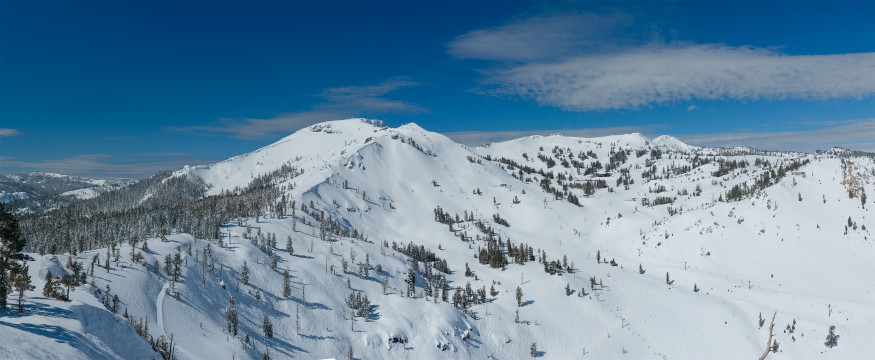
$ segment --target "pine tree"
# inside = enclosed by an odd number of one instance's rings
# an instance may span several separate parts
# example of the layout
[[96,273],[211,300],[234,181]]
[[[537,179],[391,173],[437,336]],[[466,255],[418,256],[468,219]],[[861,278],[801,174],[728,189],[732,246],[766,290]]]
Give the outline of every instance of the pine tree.
[[290,275],[288,269],[285,269],[283,273],[283,297],[287,298],[291,296]]
[[415,273],[412,268],[408,270],[408,272],[406,281],[407,283],[407,297],[414,297],[415,293],[416,279]]
[[111,295],[111,290],[110,285],[107,284],[106,287],[105,291],[102,295],[101,301],[104,306],[108,309],[111,307],[110,300],[111,300],[110,293]]
[[287,239],[286,245],[286,249],[289,254],[290,255],[294,255],[294,251],[292,241],[290,234]]
[[359,277],[362,278],[367,278],[369,275],[369,269],[367,265],[363,263],[360,263],[359,266]]
[[47,270],[45,277],[45,282],[43,290],[43,296],[50,298],[57,298],[56,291],[55,280],[52,276],[51,272]]
[[115,295],[113,295],[112,300],[111,310],[113,313],[117,313],[119,309],[119,306],[120,300],[117,294]]
[[271,321],[268,315],[266,313],[263,317],[263,323],[262,330],[265,337],[269,339],[274,337],[273,336],[273,326]]
[[5,208],[4,204],[0,201],[0,310],[5,309],[7,305],[7,300],[8,290],[7,284],[9,280],[7,272],[16,273],[20,272],[20,266],[17,261],[24,259],[24,255],[20,252],[24,249],[26,243],[24,238],[22,237],[17,219],[9,212]]
[[173,260],[172,279],[175,282],[179,282],[181,278],[182,272],[181,264],[182,265],[181,255],[178,251],[174,256]]
[[25,264],[17,273],[13,272],[12,277],[13,289],[18,292],[18,312],[23,314],[24,310],[24,291],[32,289],[31,280],[29,273],[29,267]]
[[226,311],[227,327],[228,332],[237,337],[238,331],[238,314],[236,309],[235,300],[229,296],[229,303],[228,307]]
[[828,335],[826,336],[826,340],[825,345],[830,348],[831,348],[837,345],[837,337],[834,333],[835,328],[834,324],[829,327]]
[[65,274],[60,278],[60,285],[66,289],[66,294],[64,297],[64,301],[69,301],[70,292],[75,290],[75,286],[78,285],[77,281],[73,279],[73,275]]
[[204,251],[204,256],[210,274],[213,274],[215,269],[215,264],[212,255],[212,251],[211,244],[207,242],[207,245]]
[[296,308],[296,314],[295,325],[296,333],[299,334],[300,334],[301,329],[300,312],[300,305],[297,305]]
[[534,342],[533,342],[530,347],[530,353],[531,357],[537,357],[538,353],[537,344]]
[[164,269],[163,267],[164,272],[167,277],[172,277],[173,275],[173,263],[172,258],[170,254],[165,255],[164,264]]
[[516,292],[516,298],[518,305],[518,307],[521,307],[523,293],[521,287],[517,287]]
[[247,261],[244,260],[243,265],[241,272],[241,275],[240,280],[244,285],[248,285],[249,283],[249,270],[248,266]]

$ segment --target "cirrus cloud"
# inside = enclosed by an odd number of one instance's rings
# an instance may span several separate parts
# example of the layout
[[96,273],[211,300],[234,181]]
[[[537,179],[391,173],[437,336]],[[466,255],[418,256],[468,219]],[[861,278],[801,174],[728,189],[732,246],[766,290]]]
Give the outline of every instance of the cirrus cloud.
[[459,58],[504,61],[535,61],[570,55],[582,50],[614,47],[613,34],[633,25],[632,19],[625,15],[619,14],[603,15],[588,13],[543,16],[524,19],[506,24],[499,27],[473,31],[458,37],[448,45],[448,53]]
[[858,98],[875,94],[875,53],[794,56],[763,49],[714,45],[689,45],[685,46],[653,46],[608,54],[577,57],[560,62],[528,64],[495,71],[486,81],[488,93],[500,95],[513,95],[532,99],[541,104],[577,111],[639,108],[654,104],[682,101],[732,99],[736,100],[785,99],[819,100],[841,98]]
[[825,150],[836,146],[851,149],[871,152],[875,151],[875,118],[832,121],[799,122],[804,125],[816,125],[813,129],[774,131],[752,131],[748,130],[717,133],[684,134],[675,136],[688,143],[703,146],[730,147],[743,145],[765,150],[791,150],[812,152],[817,149]]
[[486,75],[480,90],[491,95],[518,97],[570,111],[596,111],[645,108],[652,105],[695,100],[817,100],[866,97],[875,94],[875,53],[793,55],[762,48],[713,44],[646,42],[626,34],[633,24],[630,19],[614,15],[587,14],[544,16],[514,21],[500,27],[473,31],[454,40],[449,46],[449,54],[461,59],[478,59],[498,62],[494,68],[482,72]]
[[18,160],[10,157],[0,156],[0,172],[17,172],[40,171],[95,178],[129,178],[140,179],[148,177],[161,170],[174,170],[186,165],[196,165],[214,163],[218,159],[211,159],[192,157],[185,153],[154,153],[152,154],[129,154],[121,158],[107,154],[87,154],[58,159],[50,159],[35,161]]
[[232,136],[236,138],[249,139],[267,138],[278,135],[285,135],[314,124],[326,121],[366,116],[372,114],[398,113],[403,114],[419,114],[428,112],[427,108],[411,102],[389,98],[385,95],[398,90],[418,86],[418,83],[400,78],[385,81],[375,85],[359,86],[346,86],[327,89],[316,95],[324,100],[305,111],[285,113],[266,118],[227,118],[219,119],[216,124],[181,127],[172,127],[168,130],[179,132],[191,132],[204,135]]
[[17,136],[21,134],[19,130],[11,128],[0,128],[0,137],[13,136]]

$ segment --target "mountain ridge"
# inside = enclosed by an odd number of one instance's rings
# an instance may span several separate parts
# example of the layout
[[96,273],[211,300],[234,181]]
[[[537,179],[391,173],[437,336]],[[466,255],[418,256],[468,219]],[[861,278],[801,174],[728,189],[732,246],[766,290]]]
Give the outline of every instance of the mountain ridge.
[[[471,148],[414,125],[391,128],[352,120],[317,124],[260,149],[219,163],[159,174],[129,187],[75,203],[59,211],[22,219],[22,231],[27,234],[36,288],[47,271],[73,273],[63,259],[101,264],[72,297],[99,310],[108,285],[134,321],[148,321],[147,341],[174,334],[179,358],[236,356],[259,359],[268,349],[273,358],[339,357],[351,348],[356,358],[528,358],[535,343],[537,356],[547,358],[735,358],[760,356],[767,329],[758,324],[758,314],[778,310],[777,327],[794,324],[794,332],[776,334],[783,356],[818,359],[825,352],[843,358],[866,357],[874,314],[868,300],[875,286],[867,276],[873,272],[870,210],[862,194],[875,191],[875,162],[866,157],[695,148],[690,152],[671,138],[648,139],[638,134],[594,138],[530,137]],[[75,319],[59,319],[36,311],[43,307],[62,313],[75,305],[28,294],[30,315],[16,318],[15,324],[50,323],[76,335],[84,331]],[[83,342],[51,345],[85,359],[93,346]],[[240,331],[235,337],[226,327],[229,298],[235,299]],[[822,343],[830,324],[842,338],[841,346],[828,350]],[[36,344],[42,338],[22,325],[13,330],[16,337]],[[265,337],[262,327],[265,316],[273,323],[274,338]],[[14,344],[0,343],[14,357],[26,354]],[[284,295],[284,270],[289,270],[290,290]],[[178,255],[181,276],[174,275],[173,260]],[[94,342],[119,342],[100,335]]]

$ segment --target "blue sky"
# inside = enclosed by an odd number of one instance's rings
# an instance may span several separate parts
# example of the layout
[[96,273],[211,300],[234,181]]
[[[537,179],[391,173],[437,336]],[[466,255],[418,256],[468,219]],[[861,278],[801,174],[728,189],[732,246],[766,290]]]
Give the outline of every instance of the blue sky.
[[314,122],[353,117],[380,118],[395,126],[412,121],[471,145],[531,134],[560,132],[580,136],[638,131],[650,136],[670,134],[697,145],[749,145],[762,148],[810,150],[836,145],[875,151],[875,1],[840,2],[742,1],[672,2],[365,2],[1,2],[0,7],[0,172],[41,170],[100,177],[144,177],[158,170],[212,162],[261,147]]

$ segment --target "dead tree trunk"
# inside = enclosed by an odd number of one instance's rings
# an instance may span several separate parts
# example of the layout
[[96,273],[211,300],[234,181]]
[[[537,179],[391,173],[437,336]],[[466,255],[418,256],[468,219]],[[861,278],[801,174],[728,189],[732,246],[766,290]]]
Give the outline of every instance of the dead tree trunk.
[[764,352],[759,358],[759,360],[765,360],[765,359],[770,351],[772,346],[773,331],[775,318],[777,313],[777,311],[776,310],[773,314],[769,328],[769,334],[767,342],[765,348]]

